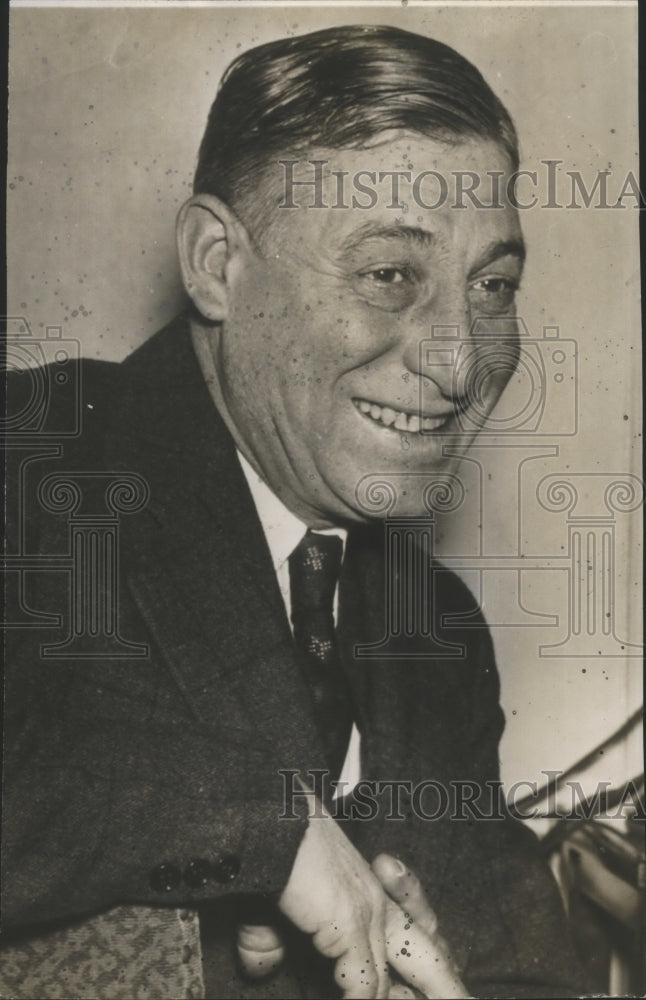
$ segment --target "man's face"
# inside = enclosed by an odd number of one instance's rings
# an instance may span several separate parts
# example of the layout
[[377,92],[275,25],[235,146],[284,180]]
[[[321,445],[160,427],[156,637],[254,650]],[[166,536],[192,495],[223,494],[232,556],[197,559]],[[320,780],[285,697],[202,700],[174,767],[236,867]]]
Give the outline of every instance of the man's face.
[[[322,198],[326,205],[351,204],[353,192],[363,205],[375,200],[352,189],[352,178],[360,171],[410,171],[412,181],[423,171],[434,170],[448,181],[449,193],[442,207],[423,208],[438,201],[438,182],[432,178],[415,193],[408,181],[400,178],[398,199],[406,208],[393,208],[392,178],[361,178],[378,196],[372,208],[277,208],[260,255],[248,250],[229,272],[229,313],[214,347],[229,424],[235,427],[237,443],[283,501],[313,527],[367,518],[359,484],[367,476],[390,481],[397,494],[397,513],[423,514],[419,473],[437,475],[454,469],[475,433],[462,428],[461,414],[482,417],[493,408],[511,374],[510,364],[496,365],[496,347],[472,345],[460,363],[470,369],[456,379],[455,364],[429,364],[420,347],[438,326],[458,327],[463,345],[474,320],[495,328],[493,317],[514,316],[514,294],[522,270],[522,241],[517,213],[501,194],[501,209],[478,209],[465,196],[463,208],[455,208],[453,171],[473,171],[483,179],[478,193],[483,203],[491,201],[489,171],[510,172],[509,159],[497,145],[476,139],[450,145],[417,136],[401,136],[368,149],[317,152],[310,157],[327,160]],[[314,202],[313,188],[294,187],[294,201],[308,207]],[[315,171],[304,156],[293,178],[311,181]],[[337,171],[346,171],[344,197],[339,196]],[[277,178],[283,177],[283,167],[276,163]]]

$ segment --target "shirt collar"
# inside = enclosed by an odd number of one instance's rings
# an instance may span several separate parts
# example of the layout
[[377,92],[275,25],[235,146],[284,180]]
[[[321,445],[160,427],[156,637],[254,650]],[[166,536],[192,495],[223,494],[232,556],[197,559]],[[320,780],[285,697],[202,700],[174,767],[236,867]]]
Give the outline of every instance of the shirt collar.
[[[273,492],[253,468],[239,450],[237,454],[248,484],[265,534],[275,571],[279,571],[308,529],[308,525],[291,512]],[[337,535],[345,545],[347,530],[339,528],[320,530],[316,533]]]

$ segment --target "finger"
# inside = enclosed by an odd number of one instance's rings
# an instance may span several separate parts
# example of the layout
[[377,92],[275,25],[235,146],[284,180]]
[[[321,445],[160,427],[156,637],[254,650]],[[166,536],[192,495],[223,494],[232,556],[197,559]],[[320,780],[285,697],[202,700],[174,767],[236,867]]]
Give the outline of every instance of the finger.
[[386,928],[387,960],[406,982],[421,992],[424,997],[448,1000],[464,1000],[469,994],[452,959],[446,943],[438,933],[431,936],[393,901],[389,900],[387,905]]
[[[382,967],[378,973],[371,941],[366,933],[361,933],[354,929],[350,930],[341,913],[340,918],[321,927],[313,936],[312,941],[317,950],[326,957],[336,959],[334,976],[345,1000],[376,1000],[387,1000],[390,984],[384,944],[383,949]],[[381,924],[382,943],[385,936],[384,920]]]
[[373,862],[373,870],[387,893],[398,906],[391,902],[387,912],[387,926],[388,960],[404,979],[429,997],[466,997],[467,993],[446,943],[438,932],[438,920],[427,900],[418,878],[398,860],[387,854],[381,854]]
[[369,943],[365,937],[361,936],[354,939],[350,939],[348,947],[337,961],[335,968],[335,980],[342,992],[344,1000],[386,1000],[388,993],[388,988],[383,989],[380,985],[380,976],[378,976],[374,958]]
[[379,905],[375,905],[370,931],[370,940],[378,981],[378,989],[377,996],[387,998],[391,985],[386,946],[386,910],[385,905],[388,901],[381,891]]
[[334,919],[324,922],[312,936],[313,946],[324,956],[335,960],[335,981],[347,998],[375,998],[387,1000],[390,987],[389,965],[386,950],[386,913],[385,906],[389,901],[375,881],[375,890],[370,917],[358,915],[348,899],[340,898]]
[[402,984],[395,984],[391,986],[388,996],[388,1000],[415,1000],[416,996],[419,997],[419,993],[416,994],[411,988]]
[[254,979],[261,978],[270,974],[280,965],[284,958],[285,950],[280,937],[273,927],[262,925],[252,925],[244,924],[238,926],[237,948],[241,966],[246,975]]
[[437,931],[438,923],[435,914],[427,900],[419,880],[413,872],[397,859],[387,854],[379,854],[373,862],[372,867],[375,874],[388,894],[402,909],[429,937],[433,938]]

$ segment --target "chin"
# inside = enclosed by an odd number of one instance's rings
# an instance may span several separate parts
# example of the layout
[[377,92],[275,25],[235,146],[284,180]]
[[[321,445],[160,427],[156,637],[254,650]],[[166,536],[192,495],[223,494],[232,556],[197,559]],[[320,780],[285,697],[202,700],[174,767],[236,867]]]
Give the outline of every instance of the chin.
[[[328,470],[327,483],[329,489],[336,499],[335,509],[339,512],[344,511],[344,519],[356,522],[382,520],[388,517],[429,517],[435,511],[449,511],[460,505],[464,497],[464,490],[459,472],[462,458],[477,434],[473,433],[463,437],[454,433],[443,438],[417,437],[408,449],[403,449],[399,438],[396,449],[375,450],[373,441],[370,448],[357,447],[361,438],[350,448],[339,448],[333,456],[329,450],[320,465]],[[442,454],[444,443],[458,454],[447,456]]]
[[396,517],[429,517],[433,511],[448,511],[461,504],[464,497],[464,488],[453,466],[443,466],[438,468],[415,471],[408,470],[376,472],[368,472],[359,476],[351,493],[343,490],[344,502],[355,512],[355,518],[363,521]]

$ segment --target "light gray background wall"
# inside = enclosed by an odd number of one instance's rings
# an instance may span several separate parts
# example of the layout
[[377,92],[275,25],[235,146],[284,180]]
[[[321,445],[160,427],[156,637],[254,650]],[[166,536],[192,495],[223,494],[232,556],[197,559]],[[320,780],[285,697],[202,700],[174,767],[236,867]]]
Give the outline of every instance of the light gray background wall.
[[[437,37],[473,60],[509,107],[521,135],[525,168],[540,170],[541,159],[559,159],[591,180],[598,169],[612,170],[609,186],[616,196],[627,171],[637,169],[636,6],[591,7],[581,3],[570,7],[471,5],[341,6],[190,7],[91,9],[12,9],[10,48],[10,124],[8,213],[10,315],[23,315],[37,335],[58,324],[66,337],[78,338],[84,355],[120,360],[170,318],[183,303],[174,252],[174,216],[189,191],[197,147],[221,71],[240,50],[264,41],[337,23],[391,23]],[[522,214],[530,255],[518,307],[533,336],[540,337],[543,324],[560,326],[562,337],[576,339],[580,352],[580,425],[575,436],[547,439],[559,452],[532,463],[516,504],[519,453],[507,447],[490,453],[482,469],[488,488],[483,540],[477,537],[478,494],[443,529],[443,553],[469,552],[481,542],[489,553],[513,552],[519,529],[526,553],[562,557],[568,540],[564,518],[536,510],[534,489],[540,475],[557,472],[639,473],[640,411],[637,213],[630,198],[625,211],[535,209]],[[483,596],[488,617],[509,627],[494,629],[508,725],[502,748],[505,779],[541,779],[540,769],[566,767],[617,727],[641,701],[640,660],[602,657],[553,659],[539,656],[538,644],[560,641],[567,616],[567,575],[546,567],[521,577],[522,599],[531,610],[561,616],[559,628],[510,627],[508,587],[517,587],[509,575],[493,580]],[[639,641],[639,515],[617,515],[617,631],[623,637]],[[641,767],[637,734],[618,751],[602,758],[590,774],[616,781]],[[553,415],[563,406],[556,392],[551,399]],[[477,589],[479,579],[467,570],[466,576]]]

